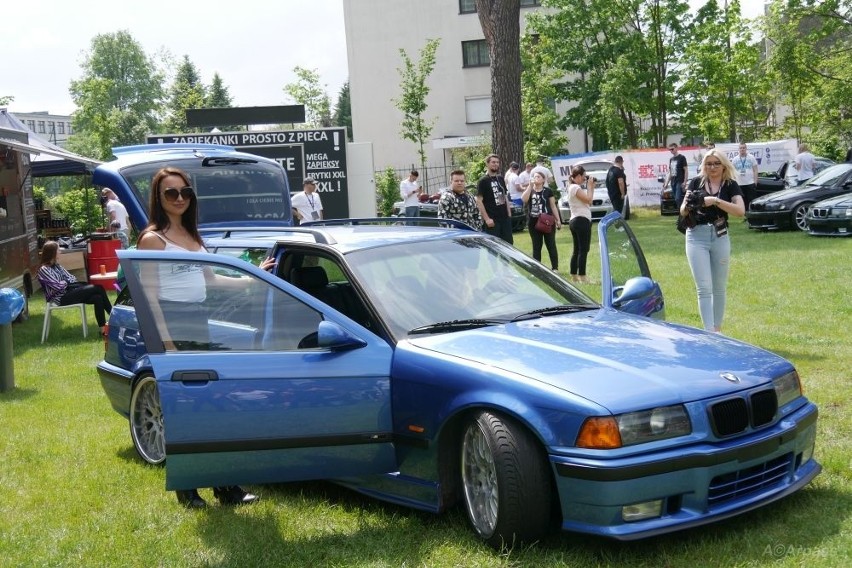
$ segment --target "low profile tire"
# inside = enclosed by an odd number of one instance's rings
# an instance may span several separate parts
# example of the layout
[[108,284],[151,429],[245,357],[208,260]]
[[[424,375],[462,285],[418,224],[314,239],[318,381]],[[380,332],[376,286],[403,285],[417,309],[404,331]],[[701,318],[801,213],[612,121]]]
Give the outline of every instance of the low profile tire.
[[799,205],[793,210],[792,215],[793,221],[796,227],[801,231],[808,231],[807,216],[809,210],[812,204],[808,203],[804,203]]
[[495,413],[483,411],[464,427],[461,448],[461,477],[465,507],[474,532],[491,546],[499,550],[509,549],[518,544],[536,541],[546,535],[550,528],[552,487],[548,463],[537,439],[526,429],[515,421]]
[[135,384],[130,401],[130,415],[129,419],[131,436],[135,448],[140,457],[147,463],[155,465],[164,463],[166,457],[163,419],[156,379],[150,375],[146,375]]

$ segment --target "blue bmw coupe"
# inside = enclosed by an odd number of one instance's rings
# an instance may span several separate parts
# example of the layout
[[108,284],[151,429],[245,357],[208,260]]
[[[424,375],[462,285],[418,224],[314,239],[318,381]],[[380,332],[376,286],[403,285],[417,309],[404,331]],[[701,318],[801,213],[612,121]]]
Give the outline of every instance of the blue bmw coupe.
[[[114,409],[129,419],[133,444],[146,462],[165,462],[167,490],[326,478],[376,498],[437,513],[459,504],[465,508],[475,534],[495,548],[533,541],[555,528],[630,540],[710,523],[763,506],[803,488],[822,468],[813,458],[818,409],[803,395],[798,374],[791,362],[764,350],[724,336],[661,321],[665,304],[632,231],[616,212],[600,222],[603,300],[600,305],[555,273],[499,239],[461,227],[398,226],[351,220],[321,222],[279,231],[257,245],[278,261],[272,274],[232,255],[141,251],[118,252],[128,284],[111,315],[105,359],[97,366],[100,379]],[[174,305],[152,278],[201,266],[205,275],[204,299],[194,309],[206,322],[199,326],[174,325]]]

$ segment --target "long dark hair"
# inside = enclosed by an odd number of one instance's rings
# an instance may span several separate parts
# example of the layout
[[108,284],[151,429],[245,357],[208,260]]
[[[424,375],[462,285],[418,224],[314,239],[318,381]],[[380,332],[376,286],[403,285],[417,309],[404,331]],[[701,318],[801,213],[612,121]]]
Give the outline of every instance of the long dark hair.
[[49,265],[56,259],[59,247],[57,242],[51,240],[44,243],[41,253],[41,265]]
[[[174,175],[182,178],[186,186],[192,186],[190,176],[184,171],[175,167],[167,166],[156,172],[152,179],[149,209],[149,224],[142,233],[143,234],[149,231],[164,231],[170,227],[170,220],[162,205],[160,187],[162,180],[169,176]],[[190,201],[189,205],[181,217],[181,225],[197,243],[204,244],[198,231],[198,199],[196,194]]]

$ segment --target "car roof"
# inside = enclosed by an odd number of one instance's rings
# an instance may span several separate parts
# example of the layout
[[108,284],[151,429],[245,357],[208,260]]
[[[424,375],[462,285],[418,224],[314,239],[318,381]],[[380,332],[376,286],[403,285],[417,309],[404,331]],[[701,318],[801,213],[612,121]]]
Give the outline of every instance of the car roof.
[[322,221],[295,227],[278,235],[276,241],[280,246],[295,242],[302,243],[311,242],[331,247],[343,254],[355,251],[418,241],[440,240],[467,236],[489,238],[486,234],[471,229],[416,225],[359,224],[369,220],[359,219],[355,220],[342,220],[338,223]]

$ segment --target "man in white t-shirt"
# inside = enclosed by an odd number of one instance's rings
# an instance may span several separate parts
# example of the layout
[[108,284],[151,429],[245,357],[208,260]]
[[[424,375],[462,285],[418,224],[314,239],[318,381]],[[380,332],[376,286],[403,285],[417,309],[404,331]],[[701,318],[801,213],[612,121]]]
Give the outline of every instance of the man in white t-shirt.
[[420,211],[420,203],[419,199],[422,189],[419,180],[419,172],[412,170],[408,178],[404,180],[400,183],[400,195],[403,200],[404,213],[405,217],[419,217]]
[[802,143],[799,147],[799,153],[795,158],[795,163],[797,171],[798,185],[802,185],[814,176],[815,162],[815,157],[809,150],[808,146]]
[[294,217],[299,221],[299,223],[323,219],[323,208],[320,196],[316,191],[316,181],[312,178],[305,178],[303,182],[303,191],[292,196],[291,201],[291,205]]
[[518,184],[520,165],[516,162],[511,162],[510,167],[507,171],[504,177],[507,189],[508,189],[510,198],[515,206],[522,206],[522,196],[523,192]]
[[749,153],[746,143],[739,143],[739,154],[731,160],[737,172],[737,181],[743,193],[746,210],[751,201],[756,197],[756,183],[758,176],[758,167],[757,160]]
[[104,206],[105,211],[109,220],[109,226],[116,234],[122,242],[122,248],[126,248],[129,246],[130,230],[127,222],[128,218],[127,210],[110,188],[102,188],[102,198],[105,199]]
[[526,190],[528,186],[531,181],[531,174],[534,164],[530,162],[526,162],[524,170],[520,172],[517,182],[519,188],[522,193]]

